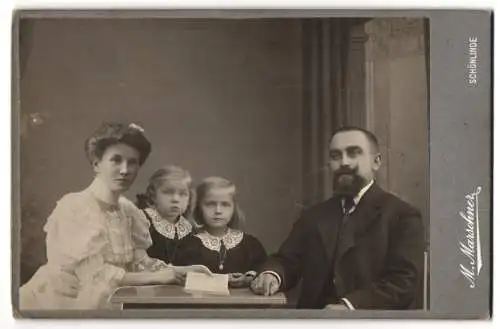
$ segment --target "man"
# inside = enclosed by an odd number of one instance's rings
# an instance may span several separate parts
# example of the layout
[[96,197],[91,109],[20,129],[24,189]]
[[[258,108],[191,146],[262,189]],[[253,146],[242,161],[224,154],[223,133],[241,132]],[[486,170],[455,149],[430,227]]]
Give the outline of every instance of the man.
[[337,310],[372,309],[409,309],[421,292],[420,279],[423,275],[424,233],[420,212],[397,197],[382,190],[374,181],[375,174],[381,165],[381,157],[376,136],[366,130],[354,127],[345,127],[336,130],[330,142],[329,167],[332,174],[334,196],[330,199],[304,211],[300,218],[296,221],[288,237],[281,246],[278,252],[268,259],[251,285],[252,290],[258,294],[268,295],[291,289],[302,279],[302,289],[297,304],[297,308],[325,308]]

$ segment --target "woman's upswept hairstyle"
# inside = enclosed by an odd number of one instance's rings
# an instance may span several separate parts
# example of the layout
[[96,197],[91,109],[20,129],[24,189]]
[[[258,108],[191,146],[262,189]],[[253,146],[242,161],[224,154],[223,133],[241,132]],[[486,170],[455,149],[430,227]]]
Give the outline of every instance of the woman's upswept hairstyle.
[[142,166],[150,154],[152,147],[150,142],[144,134],[144,129],[141,127],[133,123],[128,124],[113,122],[105,122],[85,141],[85,145],[84,147],[86,155],[90,162],[101,159],[106,149],[111,146],[122,143],[134,148],[140,153],[139,164]]

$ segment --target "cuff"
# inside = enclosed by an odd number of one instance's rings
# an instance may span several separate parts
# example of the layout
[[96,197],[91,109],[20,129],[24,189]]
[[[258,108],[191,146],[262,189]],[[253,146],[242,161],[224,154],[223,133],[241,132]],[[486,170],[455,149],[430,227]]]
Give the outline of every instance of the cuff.
[[355,310],[354,306],[353,306],[349,300],[345,298],[341,298],[342,302],[350,309],[348,310]]
[[264,271],[260,274],[264,274],[266,273],[274,275],[277,278],[278,282],[278,287],[281,287],[282,280],[278,273],[277,273],[273,271],[265,270],[267,271]]
[[134,263],[132,267],[132,271],[137,272],[154,272],[169,266],[166,263],[158,259],[149,257],[145,250],[136,250],[134,253]]
[[148,258],[137,264],[136,263],[135,270],[137,272],[155,272],[165,268],[169,268],[170,266],[161,260]]

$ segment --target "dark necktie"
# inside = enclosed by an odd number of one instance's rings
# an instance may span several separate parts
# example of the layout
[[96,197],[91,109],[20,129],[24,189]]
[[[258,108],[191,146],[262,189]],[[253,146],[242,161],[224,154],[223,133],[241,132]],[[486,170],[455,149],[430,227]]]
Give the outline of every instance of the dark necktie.
[[349,212],[355,205],[353,197],[344,197],[342,200],[342,212],[343,210],[342,222],[339,227],[337,234],[337,244],[335,248],[334,265],[334,269],[332,281],[333,283],[333,288],[332,293],[334,293],[334,297],[337,298],[336,286],[337,284],[335,276],[335,268],[338,264],[337,265],[338,258],[339,244],[342,239],[342,233],[347,223],[347,220],[349,216]]
[[344,200],[343,207],[343,211],[344,215],[347,215],[351,210],[354,206],[354,199],[351,197],[346,197],[342,200]]

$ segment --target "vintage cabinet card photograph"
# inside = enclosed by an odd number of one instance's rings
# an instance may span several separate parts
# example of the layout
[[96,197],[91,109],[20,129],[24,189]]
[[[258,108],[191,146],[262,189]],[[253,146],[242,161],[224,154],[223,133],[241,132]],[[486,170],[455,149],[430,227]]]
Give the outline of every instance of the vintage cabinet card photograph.
[[487,319],[491,315],[492,135],[492,12],[485,10],[60,10],[23,10],[13,12],[12,91],[12,197],[12,309],[16,318],[133,317],[180,318],[206,317],[271,318],[448,318]]

